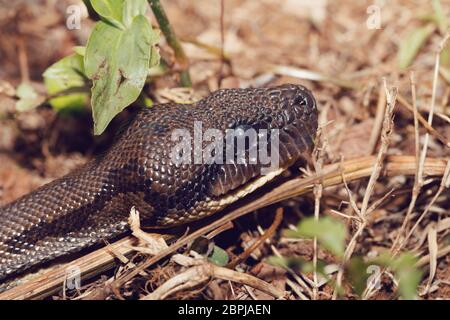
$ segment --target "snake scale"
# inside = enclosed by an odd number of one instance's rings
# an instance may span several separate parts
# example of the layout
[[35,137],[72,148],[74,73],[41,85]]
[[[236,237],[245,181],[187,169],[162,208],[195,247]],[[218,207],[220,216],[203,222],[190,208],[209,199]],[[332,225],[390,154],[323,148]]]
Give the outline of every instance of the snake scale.
[[[109,150],[75,171],[35,190],[0,209],[0,283],[43,263],[81,250],[128,232],[127,220],[132,205],[139,211],[143,226],[168,227],[187,223],[212,214],[254,189],[261,184],[262,163],[185,164],[173,163],[170,152],[176,142],[172,137],[173,129],[187,129],[193,133],[193,121],[202,121],[203,129],[210,128],[225,130],[230,128],[279,129],[279,168],[285,168],[291,165],[312,147],[317,128],[317,111],[315,99],[310,91],[299,85],[288,84],[270,88],[221,89],[193,104],[166,103],[139,109],[123,129]],[[282,171],[278,170],[266,175],[266,181]]]

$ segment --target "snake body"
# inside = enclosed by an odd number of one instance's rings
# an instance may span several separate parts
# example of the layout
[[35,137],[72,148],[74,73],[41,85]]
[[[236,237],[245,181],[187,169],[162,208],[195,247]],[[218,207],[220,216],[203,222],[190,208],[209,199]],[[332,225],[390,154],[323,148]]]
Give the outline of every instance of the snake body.
[[[203,133],[208,127],[223,130],[232,128],[279,129],[279,167],[284,168],[292,164],[305,152],[311,149],[317,126],[317,112],[315,99],[309,90],[299,85],[283,85],[278,87],[249,89],[226,89],[217,91],[191,105],[170,103],[157,105],[151,108],[141,108],[124,128],[116,141],[109,150],[77,170],[26,195],[0,209],[0,282],[24,272],[30,268],[56,258],[67,255],[126,233],[128,229],[127,221],[132,205],[138,210],[143,224],[148,226],[165,227],[187,223],[212,214],[252,190],[249,186],[261,177],[262,164],[239,164],[235,162],[219,164],[180,164],[173,161],[171,151],[177,143],[172,136],[173,129],[187,130],[194,135],[194,121],[201,121]],[[202,142],[204,148],[209,142]],[[272,176],[280,171],[272,171]]]

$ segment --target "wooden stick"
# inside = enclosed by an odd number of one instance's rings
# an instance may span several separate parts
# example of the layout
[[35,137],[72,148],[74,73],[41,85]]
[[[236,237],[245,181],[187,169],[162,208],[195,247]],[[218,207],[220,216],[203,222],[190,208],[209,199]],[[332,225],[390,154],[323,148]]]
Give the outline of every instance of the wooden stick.
[[26,282],[0,294],[0,300],[19,299],[41,299],[49,296],[62,289],[62,285],[67,276],[67,271],[71,266],[75,266],[79,268],[83,280],[88,279],[96,275],[111,269],[114,264],[115,259],[111,251],[118,252],[124,255],[128,255],[133,251],[131,247],[135,239],[131,237],[126,237],[106,247],[99,249],[71,262],[62,264],[38,273],[36,278]]

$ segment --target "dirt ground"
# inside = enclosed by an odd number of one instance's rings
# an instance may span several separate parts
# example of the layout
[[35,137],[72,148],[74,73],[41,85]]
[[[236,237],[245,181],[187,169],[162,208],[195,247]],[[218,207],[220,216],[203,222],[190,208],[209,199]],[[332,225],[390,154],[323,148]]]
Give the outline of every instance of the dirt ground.
[[[398,49],[412,31],[427,24],[426,18],[433,10],[428,1],[396,0],[392,1],[225,0],[223,13],[220,0],[164,0],[163,4],[176,33],[182,41],[190,62],[189,68],[195,96],[201,97],[218,88],[260,86],[293,83],[303,84],[315,93],[321,115],[324,165],[376,155],[383,144],[380,134],[386,97],[383,82],[398,91],[394,114],[394,127],[386,155],[415,156],[415,133],[413,112],[406,106],[413,104],[410,75],[413,70],[416,84],[416,102],[420,115],[427,121],[435,96],[432,129],[419,122],[420,147],[424,145],[425,135],[429,133],[427,157],[449,162],[450,118],[450,78],[445,78],[445,70],[450,70],[450,58],[442,59],[440,72],[434,90],[433,84],[437,50],[445,35],[436,27],[407,69],[399,68]],[[84,16],[80,30],[68,30],[65,24],[67,6],[81,1],[9,1],[0,7],[0,204],[5,204],[56,178],[69,172],[108,146],[117,123],[113,124],[102,137],[93,137],[89,106],[80,114],[57,114],[49,105],[23,112],[16,111],[14,98],[6,94],[8,88],[15,87],[24,80],[30,80],[37,91],[44,92],[42,73],[48,66],[71,52],[73,46],[84,45],[94,22]],[[311,273],[286,270],[268,263],[267,258],[278,252],[284,256],[299,256],[311,262],[315,253],[312,240],[293,239],[283,236],[282,230],[296,224],[301,218],[313,215],[317,195],[310,193],[258,211],[237,220],[233,228],[225,231],[215,238],[215,244],[225,250],[232,257],[236,257],[252,244],[273,222],[277,208],[284,208],[285,218],[268,240],[259,246],[238,268],[286,292],[287,299],[331,299],[338,269],[329,273],[333,281],[324,282],[314,292]],[[418,290],[420,299],[450,299],[449,245],[450,193],[447,186],[430,205],[441,184],[442,175],[426,177],[407,225],[411,228],[425,210],[425,215],[401,250],[413,252],[425,261],[420,267],[423,274]],[[353,256],[369,257],[390,250],[402,227],[411,199],[415,176],[398,174],[378,179],[375,184],[371,204],[381,201],[367,218],[367,224],[354,245]],[[195,289],[179,292],[171,298],[220,299],[271,299],[270,295],[243,285],[215,279]],[[320,200],[320,215],[340,218],[349,226],[348,244],[358,228],[352,220],[344,216],[355,216],[345,185],[324,188]],[[179,272],[172,262],[150,270],[152,277],[133,281],[123,288],[122,295],[126,298],[137,298]],[[153,80],[144,90],[157,101],[171,99],[176,92],[167,89],[178,87],[178,72],[171,72]],[[382,286],[368,298],[374,299],[398,299],[397,284],[387,271],[382,278]],[[354,201],[359,208],[367,191],[368,177],[348,183]],[[326,251],[319,250],[318,257],[334,268],[339,262]],[[161,55],[168,61],[173,61],[173,54],[163,38],[160,44]],[[358,299],[344,278],[344,292],[341,298]],[[450,18],[450,1],[441,1],[442,11]],[[372,10],[379,10],[379,20],[373,20]],[[220,58],[222,43],[226,61]],[[149,14],[152,23],[157,26],[154,17]],[[315,170],[310,162],[308,171]]]

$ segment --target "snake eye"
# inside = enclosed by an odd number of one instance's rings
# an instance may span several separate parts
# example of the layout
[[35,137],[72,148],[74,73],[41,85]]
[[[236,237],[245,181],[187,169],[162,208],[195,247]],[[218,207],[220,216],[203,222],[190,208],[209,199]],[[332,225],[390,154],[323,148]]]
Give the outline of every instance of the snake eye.
[[295,99],[294,98],[293,105],[303,106],[307,104],[307,99],[306,97],[302,95],[298,95]]

